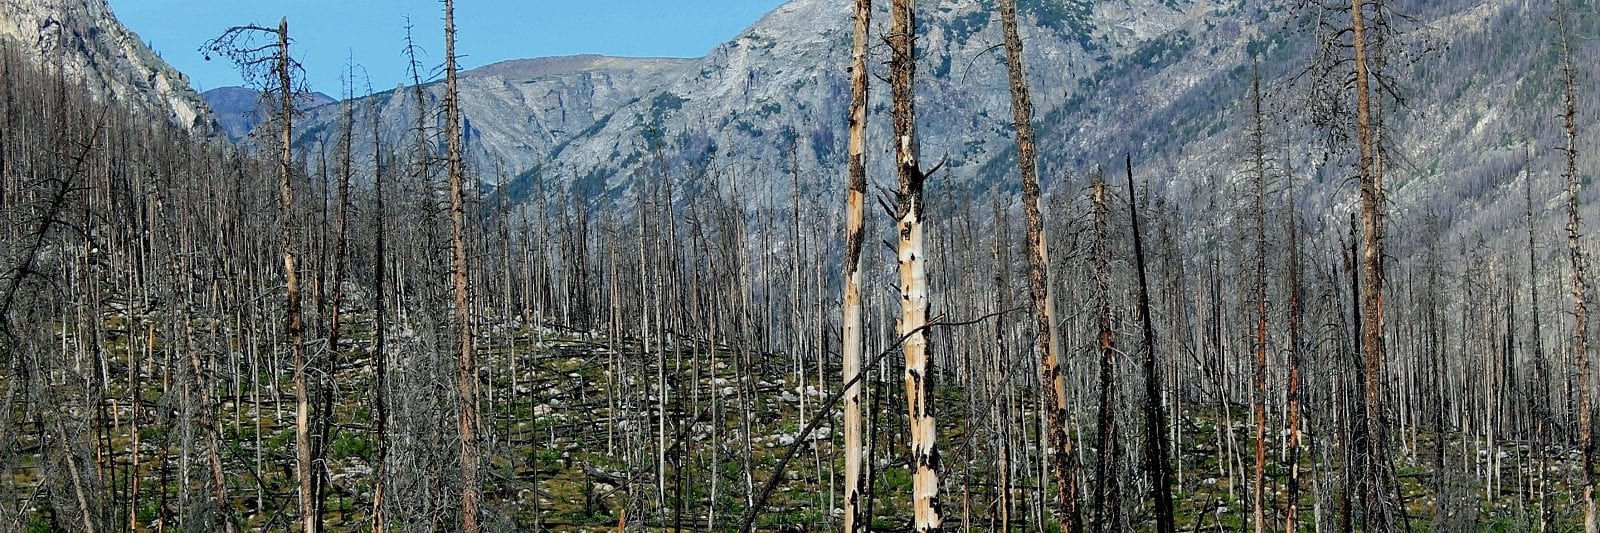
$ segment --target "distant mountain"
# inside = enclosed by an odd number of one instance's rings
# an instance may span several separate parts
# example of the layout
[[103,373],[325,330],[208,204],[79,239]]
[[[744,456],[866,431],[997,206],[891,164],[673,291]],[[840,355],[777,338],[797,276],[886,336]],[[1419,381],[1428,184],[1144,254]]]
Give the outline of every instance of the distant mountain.
[[[212,110],[221,130],[229,139],[237,141],[249,134],[255,127],[268,118],[276,107],[270,102],[261,101],[261,92],[247,87],[231,86],[208,90],[200,95]],[[313,92],[299,97],[296,108],[303,110],[336,102],[337,100],[321,92]]]
[[[697,60],[657,58],[622,58],[593,55],[507,61],[463,72],[459,82],[467,145],[472,163],[484,171],[484,181],[495,183],[487,174],[497,168],[513,175],[550,162],[562,148],[603,128],[618,110],[647,97],[696,66]],[[380,113],[383,139],[392,143],[409,143],[418,117],[414,91],[401,87],[359,99],[356,103],[363,114],[375,109]],[[342,130],[343,106],[325,106],[307,111],[296,143],[328,142]],[[444,84],[435,82],[424,84],[424,97],[431,111],[425,120],[436,132],[443,115],[438,110]],[[372,143],[370,135],[357,135],[356,150],[370,154]]]
[[[793,0],[763,18],[737,37],[698,59],[630,59],[587,56],[512,61],[464,73],[461,99],[471,161],[484,181],[494,184],[493,174],[519,176],[523,182],[543,176],[565,183],[576,180],[591,193],[620,191],[632,174],[643,167],[653,139],[662,139],[666,159],[677,164],[702,164],[715,152],[730,172],[750,177],[788,174],[790,150],[797,147],[805,170],[843,169],[844,109],[848,102],[849,4],[820,0]],[[987,0],[953,0],[924,15],[921,85],[926,152],[937,155],[950,143],[960,148],[951,161],[962,167],[981,164],[1008,142],[1009,118],[1001,58],[989,50],[998,37],[998,20]],[[1023,0],[1025,15],[1033,30],[1026,35],[1035,85],[1062,87],[1143,44],[1195,25],[1202,14],[1236,3],[1217,0],[1168,1],[1150,8],[1122,6],[1123,2],[1101,2],[1102,10],[1092,10],[1073,0]],[[358,100],[357,107],[378,106],[390,140],[412,129],[414,102],[392,90]],[[342,116],[333,109],[310,112],[299,143],[331,138]],[[1056,88],[1037,92],[1042,110],[1058,106],[1068,96]],[[886,105],[875,105],[874,138],[887,138]],[[875,46],[874,68],[880,75],[885,51]],[[879,13],[878,33],[886,31],[887,12]],[[436,101],[439,86],[427,84],[430,102]],[[876,101],[886,103],[887,87],[878,87]],[[785,184],[772,184],[775,192],[787,195]]]
[[[840,190],[844,172],[850,38],[850,3],[827,0],[791,0],[703,58],[680,60],[579,57],[516,61],[472,71],[463,77],[461,95],[470,163],[484,184],[506,182],[522,201],[542,182],[547,187],[573,185],[591,197],[624,198],[634,177],[659,175],[651,166],[661,155],[675,180],[716,173],[746,196],[788,205],[791,167],[799,166],[802,194],[826,196]],[[1278,168],[1293,170],[1303,211],[1336,219],[1356,198],[1348,183],[1354,150],[1327,149],[1326,132],[1309,127],[1305,70],[1318,47],[1312,34],[1295,30],[1305,15],[1278,4],[1230,0],[1021,0],[1022,35],[1035,106],[1042,170],[1051,189],[1067,195],[1081,185],[1065,177],[1101,165],[1119,169],[1123,153],[1131,153],[1152,190],[1178,202],[1189,215],[1209,211],[1226,218],[1244,170],[1251,65],[1259,60],[1268,94],[1271,152]],[[1394,219],[1415,222],[1431,211],[1459,234],[1503,232],[1508,209],[1520,209],[1521,138],[1532,142],[1537,201],[1555,196],[1558,153],[1550,6],[1515,0],[1392,1],[1408,14],[1396,43],[1416,52],[1396,61],[1397,91],[1408,107],[1388,110],[1386,166]],[[993,0],[943,0],[919,12],[918,121],[926,166],[944,163],[931,186],[956,194],[1017,187],[1005,70]],[[885,47],[874,45],[869,165],[872,181],[892,187]],[[401,91],[388,91],[357,100],[358,109],[379,108],[389,143],[409,139],[416,105]],[[299,143],[328,138],[339,129],[340,115],[326,107],[310,111]],[[1582,90],[1580,129],[1594,132],[1598,95]],[[1574,56],[1584,58],[1600,57],[1600,40],[1579,41]],[[1593,12],[1579,11],[1578,35],[1598,27]],[[1226,234],[1195,229],[1196,242],[1218,242]],[[873,19],[877,36],[887,32],[886,8]],[[439,86],[428,84],[428,100],[437,102]]]
[[0,39],[10,40],[32,60],[46,66],[62,69],[69,79],[80,80],[98,97],[113,99],[121,104],[154,117],[162,117],[180,127],[209,134],[215,127],[209,111],[201,97],[190,86],[187,76],[167,64],[115,18],[106,0],[0,0]]

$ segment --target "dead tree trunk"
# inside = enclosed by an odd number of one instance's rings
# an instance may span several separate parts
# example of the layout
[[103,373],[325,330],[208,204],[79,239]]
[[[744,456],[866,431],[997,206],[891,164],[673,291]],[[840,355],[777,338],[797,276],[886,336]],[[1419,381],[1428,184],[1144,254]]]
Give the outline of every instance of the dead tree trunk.
[[1001,16],[1023,196],[1023,208],[1027,226],[1028,257],[1030,270],[1029,281],[1035,319],[1034,330],[1033,357],[1041,363],[1041,385],[1045,395],[1044,404],[1049,411],[1045,414],[1049,445],[1054,454],[1053,467],[1058,487],[1057,498],[1063,532],[1075,532],[1081,529],[1077,504],[1075,462],[1066,428],[1065,378],[1060,368],[1057,347],[1052,345],[1054,322],[1049,302],[1051,297],[1048,274],[1048,249],[1040,203],[1041,192],[1037,172],[1037,158],[1034,134],[1031,122],[1033,111],[1022,56],[1022,44],[1017,29],[1015,0],[999,0]]
[[923,235],[924,218],[923,185],[926,177],[919,166],[915,122],[914,84],[915,72],[915,2],[911,0],[893,0],[891,9],[890,62],[896,162],[899,186],[896,212],[898,235],[898,262],[901,309],[898,332],[906,338],[903,347],[905,362],[904,378],[911,435],[910,450],[913,473],[913,529],[918,532],[939,531],[942,527],[942,513],[938,502],[939,484],[939,457],[936,447],[937,429],[930,399],[932,378],[927,351],[928,340],[923,330],[927,323],[928,293]]
[[1580,244],[1581,223],[1579,213],[1579,178],[1576,167],[1577,152],[1576,139],[1576,85],[1566,18],[1559,16],[1564,92],[1563,128],[1565,135],[1565,169],[1568,216],[1567,233],[1568,249],[1572,266],[1572,290],[1575,320],[1574,339],[1575,343],[1573,363],[1576,367],[1577,417],[1579,444],[1581,455],[1581,492],[1584,509],[1583,523],[1586,533],[1595,533],[1600,530],[1597,526],[1594,468],[1595,464],[1592,422],[1592,394],[1591,373],[1587,341],[1586,274],[1587,261]]
[[1301,481],[1299,460],[1302,454],[1301,413],[1301,322],[1303,311],[1303,303],[1301,297],[1301,254],[1292,168],[1286,168],[1286,178],[1289,182],[1287,195],[1288,209],[1289,290],[1288,343],[1288,374],[1286,392],[1286,427],[1289,437],[1287,464],[1288,477],[1286,501],[1287,505],[1285,521],[1286,533],[1294,533],[1298,530]]
[[[334,245],[332,263],[333,275],[328,302],[328,331],[327,346],[328,362],[322,378],[326,381],[322,394],[322,404],[318,411],[320,418],[313,454],[314,463],[325,465],[335,429],[335,394],[339,364],[338,351],[341,340],[342,318],[340,311],[343,300],[342,286],[344,281],[348,240],[349,189],[353,170],[354,112],[354,88],[351,80],[343,112],[345,127],[340,148],[339,182],[337,188]],[[323,513],[325,506],[323,499],[327,489],[329,469],[325,466],[316,470],[313,480],[314,501],[320,529],[324,528]],[[353,77],[353,67],[347,71]]]
[[1139,209],[1134,200],[1134,191],[1131,155],[1125,157],[1127,176],[1128,203],[1134,240],[1135,261],[1139,278],[1139,310],[1144,344],[1141,349],[1145,383],[1145,428],[1147,440],[1145,463],[1151,477],[1157,532],[1162,533],[1175,533],[1175,516],[1171,491],[1172,473],[1166,461],[1171,451],[1168,439],[1168,423],[1161,402],[1161,376],[1155,348],[1155,332],[1150,311],[1150,302],[1144,250],[1139,217]]
[[859,379],[864,342],[862,329],[861,258],[864,236],[864,204],[867,190],[866,179],[865,151],[868,92],[867,56],[872,0],[856,0],[851,68],[852,90],[849,124],[849,176],[846,218],[843,315],[841,346],[843,382],[850,384],[844,391],[844,427],[845,467],[843,486],[844,533],[865,532],[870,525],[870,517],[860,512],[864,509],[860,487],[863,478],[861,400]]
[[1099,388],[1099,406],[1096,447],[1098,452],[1095,492],[1095,531],[1121,531],[1121,482],[1116,478],[1120,467],[1120,458],[1116,409],[1117,400],[1115,335],[1112,322],[1109,271],[1109,235],[1107,216],[1106,186],[1102,176],[1097,171],[1093,183],[1093,220],[1095,240],[1091,259],[1096,293],[1097,335],[1097,347],[1100,357]]
[[464,172],[462,154],[461,119],[458,97],[453,0],[444,0],[446,92],[445,96],[447,156],[451,226],[452,271],[454,304],[454,325],[458,358],[456,382],[457,408],[460,454],[460,509],[459,526],[464,533],[478,532],[478,463],[476,395],[476,361],[468,294],[469,289],[465,241]]
[[1383,195],[1381,170],[1376,163],[1369,71],[1364,13],[1367,0],[1352,0],[1351,12],[1356,102],[1356,129],[1359,148],[1360,217],[1364,244],[1360,267],[1362,271],[1362,330],[1361,345],[1364,358],[1366,454],[1364,515],[1367,531],[1388,531],[1387,444],[1383,423],[1383,394],[1385,360],[1383,304],[1383,276],[1381,224]]
[[379,109],[374,105],[370,111],[372,116],[375,211],[373,217],[374,224],[373,287],[372,305],[374,318],[373,333],[373,363],[375,374],[373,389],[374,461],[373,478],[372,533],[384,533],[386,526],[386,515],[384,511],[384,501],[387,471],[388,419],[387,406],[386,301],[386,249],[385,200],[383,148],[380,130],[381,123]]
[[1252,520],[1255,533],[1264,533],[1266,529],[1266,517],[1265,502],[1266,422],[1267,327],[1268,323],[1266,295],[1266,219],[1265,208],[1266,170],[1264,128],[1262,118],[1259,65],[1253,77],[1251,101],[1253,106],[1252,155],[1252,171],[1254,175],[1256,228],[1255,303],[1256,319],[1254,341],[1253,403],[1255,452],[1254,459],[1254,477],[1252,483]]
[[1538,499],[1537,531],[1546,531],[1552,515],[1546,498],[1548,470],[1547,458],[1549,454],[1543,451],[1550,441],[1553,418],[1550,412],[1550,378],[1544,358],[1542,339],[1536,248],[1536,221],[1534,217],[1532,159],[1525,141],[1524,149],[1525,197],[1526,204],[1525,218],[1527,229],[1530,312],[1530,337],[1536,384],[1532,389],[1534,394],[1532,405],[1535,432],[1534,436],[1536,448],[1540,450],[1536,490]]
[[302,525],[305,532],[318,531],[312,484],[312,458],[309,436],[309,400],[305,373],[306,365],[302,335],[303,330],[297,265],[294,242],[292,168],[293,163],[292,142],[293,93],[291,85],[287,22],[285,18],[280,20],[278,31],[278,53],[276,58],[280,105],[280,173],[280,212],[282,219],[282,253],[286,290],[287,326],[292,357],[295,403],[296,478],[298,485]]

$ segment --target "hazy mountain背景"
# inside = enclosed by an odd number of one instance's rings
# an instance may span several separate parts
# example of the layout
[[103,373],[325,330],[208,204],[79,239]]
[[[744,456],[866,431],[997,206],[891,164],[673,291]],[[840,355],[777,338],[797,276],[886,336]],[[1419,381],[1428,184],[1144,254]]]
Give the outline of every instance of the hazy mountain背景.
[[[240,86],[227,86],[206,91],[200,95],[211,109],[222,132],[231,140],[238,141],[272,116],[274,108],[270,103],[262,101],[260,91]],[[303,110],[335,102],[334,98],[318,91],[298,96],[297,109]]]

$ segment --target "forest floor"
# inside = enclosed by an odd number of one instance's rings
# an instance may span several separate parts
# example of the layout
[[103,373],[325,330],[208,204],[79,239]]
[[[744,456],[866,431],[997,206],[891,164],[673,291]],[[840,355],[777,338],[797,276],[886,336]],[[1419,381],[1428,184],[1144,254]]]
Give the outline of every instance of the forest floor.
[[[508,323],[495,326],[479,343],[486,523],[505,530],[606,531],[642,526],[647,530],[732,530],[792,446],[799,452],[781,468],[785,478],[755,519],[758,530],[819,532],[839,527],[842,462],[837,408],[810,437],[799,434],[833,389],[819,388],[816,363],[775,355],[691,346],[652,350],[642,358],[637,341],[613,343],[588,334]],[[1447,435],[1445,477],[1433,474],[1434,434],[1401,427],[1402,445],[1391,458],[1409,530],[1533,531],[1537,525],[1539,455],[1528,443],[1502,442],[1490,448],[1481,436]],[[248,385],[247,375],[217,379],[219,434],[234,521],[250,529],[288,529],[294,511],[293,404],[287,375],[258,389]],[[155,363],[146,361],[138,374],[145,409],[139,429],[139,502],[126,501],[134,438],[128,401],[107,400],[112,426],[104,437],[110,458],[97,466],[120,523],[149,527],[177,516],[186,499],[201,499],[209,478],[198,446],[187,449],[176,442],[200,442],[204,424],[161,424],[149,412],[176,402]],[[1180,420],[1181,464],[1175,497],[1180,531],[1238,531],[1248,523],[1251,425],[1245,409],[1191,405]],[[353,320],[335,381],[335,434],[328,446],[327,526],[336,530],[369,529],[376,446],[373,428],[371,332]],[[999,529],[998,461],[977,432],[968,440],[968,421],[948,418],[940,436],[945,458],[944,510],[947,527],[985,531]],[[894,378],[879,389],[891,394],[871,416],[884,427],[877,444],[873,510],[875,531],[907,531],[909,478],[899,440]],[[1302,462],[1301,524],[1334,529],[1339,522],[1342,472],[1337,461],[1323,460],[1339,443],[1315,435]],[[22,431],[4,509],[22,509],[14,524],[44,531],[59,523],[38,485],[38,432]],[[1015,531],[1054,531],[1053,520],[1042,516],[1038,449],[1029,445],[1019,456],[1013,485],[1011,510],[1006,516]],[[1566,488],[1577,470],[1575,451],[1551,448],[1544,463],[1553,530],[1570,530],[1580,516]],[[1281,439],[1269,440],[1268,499],[1280,531],[1288,478]],[[1126,481],[1124,515],[1139,530],[1152,529],[1144,480]],[[112,336],[111,365],[117,368],[107,398],[128,398],[128,339]],[[937,396],[941,411],[962,414],[965,390],[945,384]],[[436,465],[429,475],[448,480],[454,465]],[[663,411],[654,396],[664,382],[669,392]],[[838,370],[829,366],[820,377],[832,385]],[[190,470],[185,491],[173,470]]]

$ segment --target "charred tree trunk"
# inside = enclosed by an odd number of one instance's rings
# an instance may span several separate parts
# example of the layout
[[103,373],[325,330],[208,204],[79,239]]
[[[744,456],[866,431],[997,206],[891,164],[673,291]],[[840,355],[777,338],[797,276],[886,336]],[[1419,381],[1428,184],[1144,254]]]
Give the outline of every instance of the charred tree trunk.
[[1057,496],[1062,532],[1076,532],[1081,530],[1074,457],[1066,427],[1065,380],[1058,357],[1058,348],[1052,344],[1054,325],[1048,271],[1049,257],[1040,202],[1041,191],[1037,171],[1037,159],[1034,133],[1031,122],[1033,112],[1022,55],[1022,44],[1017,29],[1015,0],[999,0],[1000,9],[1023,196],[1023,208],[1027,226],[1026,236],[1028,249],[1030,294],[1033,302],[1034,328],[1033,357],[1041,363],[1041,385],[1044,395],[1047,440],[1054,457],[1052,464],[1057,483]]
[[1139,278],[1139,314],[1142,325],[1143,343],[1141,350],[1145,383],[1145,430],[1147,440],[1145,466],[1151,476],[1157,533],[1175,533],[1175,516],[1171,491],[1172,473],[1167,462],[1171,447],[1168,441],[1168,424],[1161,400],[1161,376],[1155,348],[1156,337],[1151,315],[1146,263],[1138,207],[1135,202],[1131,155],[1125,157],[1127,176],[1128,203],[1134,240],[1135,261]]
[[1116,381],[1116,361],[1117,351],[1112,321],[1109,270],[1109,234],[1107,216],[1106,186],[1102,176],[1096,171],[1092,193],[1095,240],[1091,259],[1096,293],[1097,335],[1097,350],[1100,356],[1099,381],[1099,406],[1096,448],[1098,452],[1095,492],[1095,530],[1100,532],[1121,531],[1121,482],[1117,478],[1120,467],[1120,447],[1116,417],[1117,392]]
[[1587,340],[1588,319],[1586,301],[1586,275],[1587,259],[1580,245],[1581,225],[1579,210],[1579,198],[1580,178],[1577,173],[1576,118],[1576,85],[1566,18],[1562,15],[1558,20],[1560,30],[1563,84],[1563,129],[1565,136],[1565,169],[1568,219],[1567,230],[1568,249],[1572,266],[1572,292],[1575,318],[1573,363],[1576,367],[1577,418],[1579,446],[1581,454],[1581,497],[1584,508],[1583,522],[1586,533],[1596,533],[1600,528],[1597,524],[1594,469],[1595,465],[1592,420],[1592,382]]
[[1293,173],[1290,168],[1287,172],[1287,178],[1290,182],[1287,195],[1288,209],[1288,241],[1289,260],[1288,264],[1289,302],[1288,331],[1288,372],[1286,392],[1286,427],[1289,437],[1287,464],[1288,477],[1286,502],[1285,533],[1295,533],[1299,525],[1299,503],[1301,484],[1300,461],[1303,445],[1301,429],[1301,354],[1301,322],[1304,311],[1301,290],[1301,251],[1295,193],[1292,183]]
[[386,227],[384,218],[386,214],[383,148],[380,131],[380,114],[375,104],[371,110],[373,140],[374,188],[375,206],[373,218],[374,228],[373,277],[373,363],[375,378],[372,391],[373,409],[374,455],[372,507],[372,533],[382,533],[386,530],[385,493],[388,471],[388,414],[387,391],[388,371],[386,337],[387,318],[386,285]]

